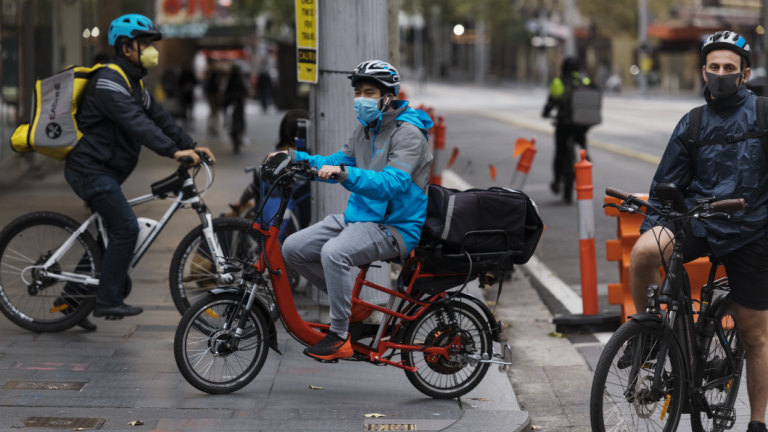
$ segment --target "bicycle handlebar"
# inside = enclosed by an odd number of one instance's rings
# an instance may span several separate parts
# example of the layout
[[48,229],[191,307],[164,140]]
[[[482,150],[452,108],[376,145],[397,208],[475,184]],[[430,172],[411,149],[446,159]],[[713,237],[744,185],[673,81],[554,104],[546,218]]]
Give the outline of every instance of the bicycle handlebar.
[[[188,169],[194,166],[194,161],[192,157],[188,156],[183,156],[178,159],[178,161],[183,169]],[[198,151],[194,151],[200,158],[200,164],[211,165],[211,160],[206,153]]]
[[[746,201],[742,198],[728,199],[710,202],[705,202],[690,209],[688,214],[697,217],[715,217],[723,215],[729,217],[731,213],[742,210],[746,207]],[[606,187],[605,192],[606,195],[616,198],[628,203],[646,207],[657,213],[665,216],[667,212],[661,210],[644,200],[623,191],[610,187]],[[699,210],[704,204],[704,214],[700,215],[693,214]]]

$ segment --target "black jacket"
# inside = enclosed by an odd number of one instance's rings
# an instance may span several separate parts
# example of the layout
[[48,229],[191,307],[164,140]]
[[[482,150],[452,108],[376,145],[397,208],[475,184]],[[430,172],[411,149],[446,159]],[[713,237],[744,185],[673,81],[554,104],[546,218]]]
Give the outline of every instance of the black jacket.
[[130,81],[130,86],[119,72],[106,67],[99,69],[88,84],[77,114],[77,123],[83,135],[78,144],[66,158],[67,169],[87,174],[104,174],[112,176],[122,183],[130,174],[137,164],[142,144],[161,155],[171,157],[177,150],[193,148],[195,144],[194,140],[176,124],[170,114],[152,98],[149,92],[143,88],[140,81],[147,72],[122,57],[116,57],[111,61],[120,66]]
[[[687,204],[692,207],[699,198],[714,197],[718,200],[734,198],[745,198],[747,209],[734,213],[730,220],[717,219],[691,220],[694,236],[706,238],[715,256],[722,256],[756,239],[765,236],[768,223],[768,162],[759,137],[726,144],[715,144],[699,147],[696,159],[696,168],[693,169],[687,141],[688,136],[689,114],[685,114],[677,125],[666,148],[651,185],[650,202],[659,205],[653,190],[657,183],[674,183],[682,188]],[[730,98],[722,100],[712,100],[709,91],[705,90],[706,106],[702,114],[700,140],[704,140],[742,134],[758,130],[755,100],[756,96],[743,85],[738,92]],[[641,231],[646,230],[658,223],[657,218],[649,215],[644,222]]]

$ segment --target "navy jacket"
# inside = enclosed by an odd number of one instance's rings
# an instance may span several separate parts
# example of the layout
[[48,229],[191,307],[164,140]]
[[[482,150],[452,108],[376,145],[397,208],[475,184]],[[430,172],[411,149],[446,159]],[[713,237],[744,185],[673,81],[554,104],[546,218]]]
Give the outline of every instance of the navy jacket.
[[[734,213],[731,220],[710,219],[706,220],[691,220],[695,237],[706,237],[715,256],[722,256],[758,238],[765,236],[768,223],[768,163],[759,138],[752,138],[728,144],[714,144],[699,147],[694,171],[687,144],[689,116],[687,113],[677,125],[668,143],[651,185],[650,202],[658,205],[652,190],[657,183],[674,183],[682,189],[688,205],[693,206],[697,198],[714,197],[718,200],[733,198],[744,198],[747,205],[745,210]],[[743,85],[735,95],[725,100],[712,100],[709,92],[705,90],[706,105],[702,115],[700,141],[737,135],[758,130],[756,115],[756,96]],[[644,231],[656,224],[656,217],[648,216],[640,229]]]
[[77,122],[83,136],[67,158],[67,168],[86,174],[104,174],[112,176],[122,183],[137,165],[142,144],[161,155],[171,157],[177,150],[193,148],[195,144],[194,140],[178,126],[168,112],[153,100],[149,92],[141,86],[141,80],[147,72],[119,55],[111,61],[120,66],[130,81],[130,86],[119,72],[106,67],[99,69],[88,83],[85,94],[78,111]]

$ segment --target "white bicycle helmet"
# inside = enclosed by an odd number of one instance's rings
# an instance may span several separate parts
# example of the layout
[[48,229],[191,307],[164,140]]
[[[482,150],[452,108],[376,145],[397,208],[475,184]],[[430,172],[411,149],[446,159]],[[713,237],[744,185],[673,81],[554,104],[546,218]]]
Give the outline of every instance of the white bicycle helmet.
[[746,62],[746,66],[749,67],[751,63],[750,58],[752,52],[749,45],[743,37],[736,33],[731,31],[719,31],[709,36],[705,41],[702,47],[702,61],[705,62],[707,54],[714,50],[721,49],[725,49],[730,50],[740,55]]
[[400,76],[396,68],[387,62],[379,60],[368,60],[357,65],[348,77],[351,81],[353,87],[361,80],[375,81],[383,89],[391,89],[396,97],[399,94]]

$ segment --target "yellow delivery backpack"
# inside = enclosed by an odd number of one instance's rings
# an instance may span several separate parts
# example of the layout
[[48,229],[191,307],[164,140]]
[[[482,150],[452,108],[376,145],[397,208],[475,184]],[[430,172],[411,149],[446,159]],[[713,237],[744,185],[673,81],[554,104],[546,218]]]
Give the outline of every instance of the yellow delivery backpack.
[[17,152],[29,152],[34,151],[59,160],[65,159],[83,135],[76,122],[76,115],[87,84],[97,70],[103,67],[108,67],[118,72],[127,81],[130,90],[131,84],[124,72],[118,65],[109,63],[105,65],[97,64],[91,67],[79,66],[72,66],[52,76],[36,81],[33,96],[30,122],[21,124],[16,129],[11,138],[11,148]]

